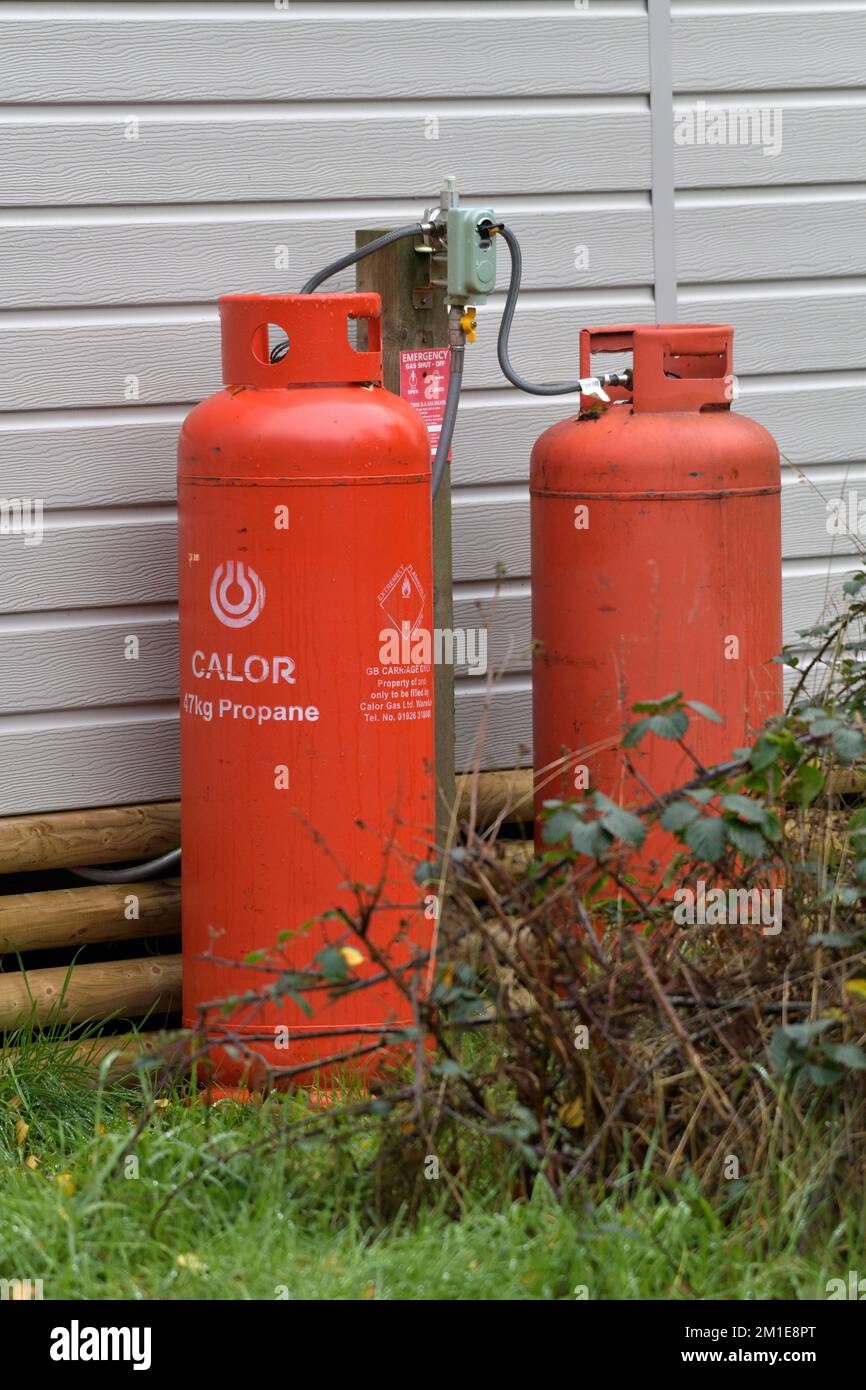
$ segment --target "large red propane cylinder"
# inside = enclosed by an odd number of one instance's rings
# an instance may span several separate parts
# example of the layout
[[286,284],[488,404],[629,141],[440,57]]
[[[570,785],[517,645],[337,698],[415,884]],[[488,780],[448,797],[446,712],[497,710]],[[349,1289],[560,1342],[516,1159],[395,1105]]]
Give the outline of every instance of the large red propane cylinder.
[[[731,411],[733,330],[726,326],[661,325],[586,329],[581,333],[580,375],[590,376],[592,353],[633,353],[633,388],[611,387],[611,406],[588,408],[542,433],[533,449],[531,461],[533,716],[537,838],[541,846],[539,814],[543,801],[599,789],[620,805],[644,804],[695,774],[695,765],[678,742],[649,735],[627,753],[638,776],[630,773],[618,744],[624,729],[637,720],[631,705],[679,691],[716,709],[724,723],[693,717],[685,740],[705,766],[724,760],[781,707],[781,604],[780,467],[778,446],[762,426]],[[653,872],[666,867],[661,838],[648,839],[642,862]]]
[[[183,1010],[185,1026],[194,1026],[199,1004],[263,987],[275,978],[249,964],[238,970],[219,963],[274,949],[282,932],[286,969],[304,969],[327,947],[353,946],[365,959],[348,958],[356,977],[383,974],[343,922],[324,915],[337,908],[358,913],[352,884],[384,884],[368,937],[397,967],[431,940],[413,871],[430,852],[435,806],[432,671],[429,665],[393,664],[395,645],[382,638],[431,628],[433,579],[429,444],[419,414],[382,385],[381,298],[368,294],[228,295],[220,300],[224,390],[196,407],[184,422],[179,445],[180,619],[183,891]],[[215,1041],[229,1033],[250,1039],[243,1049],[213,1047],[214,1069],[220,1083],[249,1082],[259,1070],[258,1057],[281,1069],[298,1068],[375,1041],[382,1025],[410,1025],[412,1009],[388,979],[333,1000],[327,989],[307,994],[313,1016],[289,999],[212,1016]],[[290,342],[282,361],[269,361],[268,324],[279,326]],[[350,320],[367,320],[369,350],[359,351],[349,341]],[[382,1065],[381,1051],[365,1067]]]

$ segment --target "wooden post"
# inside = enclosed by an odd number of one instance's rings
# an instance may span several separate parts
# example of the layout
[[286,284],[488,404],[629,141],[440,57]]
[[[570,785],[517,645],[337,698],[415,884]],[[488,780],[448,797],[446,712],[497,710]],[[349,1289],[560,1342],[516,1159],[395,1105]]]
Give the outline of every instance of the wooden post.
[[[357,289],[380,293],[383,305],[383,360],[385,388],[400,395],[400,352],[425,348],[447,348],[449,343],[447,310],[441,290],[430,290],[431,254],[417,250],[413,238],[404,238],[361,261],[356,265]],[[444,844],[455,796],[454,750],[455,745],[454,666],[442,662],[434,666],[436,781],[438,786],[436,828],[438,844]],[[451,510],[450,464],[447,468],[433,508],[434,627],[450,631],[453,627]],[[360,247],[390,228],[357,230],[356,245]]]

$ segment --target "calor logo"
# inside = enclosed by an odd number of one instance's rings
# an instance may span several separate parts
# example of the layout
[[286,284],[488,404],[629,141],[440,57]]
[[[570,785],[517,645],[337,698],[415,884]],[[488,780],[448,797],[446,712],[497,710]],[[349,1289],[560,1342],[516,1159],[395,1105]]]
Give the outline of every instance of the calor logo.
[[210,602],[215,615],[226,627],[237,628],[248,626],[257,619],[263,609],[265,600],[265,588],[259,576],[253,568],[241,561],[231,560],[217,566],[212,577],[210,589]]

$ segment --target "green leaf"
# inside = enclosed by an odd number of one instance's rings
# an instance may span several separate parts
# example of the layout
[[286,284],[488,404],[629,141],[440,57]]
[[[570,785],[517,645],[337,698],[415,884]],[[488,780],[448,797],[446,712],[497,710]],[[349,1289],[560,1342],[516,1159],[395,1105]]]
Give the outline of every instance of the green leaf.
[[639,817],[618,807],[618,809],[601,816],[601,823],[605,830],[614,837],[638,849],[643,845],[647,832],[646,827]]
[[745,826],[736,821],[728,821],[727,826],[728,838],[737,850],[753,859],[763,858],[767,851],[767,844],[760,830],[756,828]]
[[446,1057],[432,1067],[432,1071],[444,1077],[466,1077],[470,1074],[456,1060]]
[[773,1034],[769,1050],[769,1056],[773,1070],[778,1073],[784,1073],[790,1065],[802,1061],[802,1053],[800,1049],[782,1027],[777,1027]]
[[622,739],[622,747],[627,748],[633,747],[638,745],[648,729],[650,721],[647,719],[641,719],[629,728],[625,733]]
[[763,734],[750,751],[749,760],[752,767],[755,771],[763,771],[780,757],[781,747],[777,741]]
[[824,1050],[830,1058],[851,1070],[866,1070],[866,1052],[858,1045],[851,1043],[828,1045]]
[[579,819],[574,809],[569,807],[562,807],[551,814],[547,819],[542,821],[542,838],[545,843],[556,844],[567,838],[571,831],[573,826]]
[[256,964],[266,959],[267,951],[263,949],[255,949],[247,954],[244,958],[243,963],[249,965]]
[[724,721],[721,715],[711,707],[700,701],[694,700],[687,700],[686,705],[705,718],[713,722],[721,725]]
[[844,762],[852,762],[862,757],[866,744],[862,733],[858,730],[847,728],[838,728],[832,736],[832,745],[838,757]]
[[595,821],[585,823],[576,819],[570,830],[569,837],[574,850],[578,853],[590,858],[597,859],[608,849],[611,843],[610,836],[606,834],[601,822]]
[[721,796],[720,803],[723,809],[739,819],[758,826],[763,823],[766,813],[764,806],[755,800],[737,793]]
[[671,740],[675,740],[681,738],[688,728],[688,717],[682,709],[675,708],[666,713],[654,715],[649,720],[649,730],[660,737]]
[[814,801],[823,788],[825,780],[824,773],[820,767],[810,763],[799,768],[792,778],[792,787],[796,799],[801,807],[807,807]]
[[638,713],[658,713],[666,710],[673,706],[681,699],[682,691],[675,691],[657,700],[639,702],[632,705],[632,711]]
[[325,979],[332,983],[344,982],[348,977],[349,973],[348,965],[340,951],[334,947],[328,947],[318,953],[315,959]]
[[828,933],[811,933],[807,939],[808,945],[832,948],[844,948],[855,945],[862,937],[862,932],[830,932]]
[[838,1067],[824,1065],[817,1063],[809,1063],[808,1068],[808,1074],[814,1085],[833,1085],[838,1083],[843,1074]]
[[284,998],[288,998],[295,1004],[308,1016],[312,1016],[312,1007],[309,1001],[301,992],[305,982],[296,972],[291,972],[279,977],[275,983],[273,989],[274,998],[279,1002]]
[[823,737],[831,734],[841,726],[841,721],[837,718],[825,715],[821,715],[810,721],[810,732],[818,737]]
[[690,823],[685,832],[684,839],[699,860],[714,864],[724,854],[727,837],[727,828],[722,818],[711,816],[704,816]]
[[863,894],[863,890],[852,885],[839,885],[841,886],[829,890],[827,894],[822,895],[823,900],[832,902],[835,901],[847,906],[853,906],[859,901]]
[[665,830],[677,832],[682,830],[700,815],[699,809],[689,801],[679,800],[673,802],[666,807],[661,817],[661,825]]
[[787,1025],[784,1029],[786,1035],[798,1044],[806,1044],[813,1040],[835,1024],[836,1020],[823,1018],[798,1024]]
[[716,791],[708,787],[698,787],[688,791],[689,797],[703,804],[708,804],[716,797]]
[[766,839],[773,843],[777,843],[781,841],[783,834],[782,828],[776,815],[770,811],[766,811],[762,822],[760,828]]

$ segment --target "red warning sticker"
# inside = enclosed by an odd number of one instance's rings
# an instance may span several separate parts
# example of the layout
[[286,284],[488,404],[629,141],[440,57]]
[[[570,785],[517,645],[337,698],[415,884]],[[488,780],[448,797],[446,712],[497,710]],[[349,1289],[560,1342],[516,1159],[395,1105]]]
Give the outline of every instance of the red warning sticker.
[[450,365],[450,348],[409,350],[400,352],[400,395],[418,411],[428,431],[431,449],[431,460],[435,454],[441,431],[447,394]]

